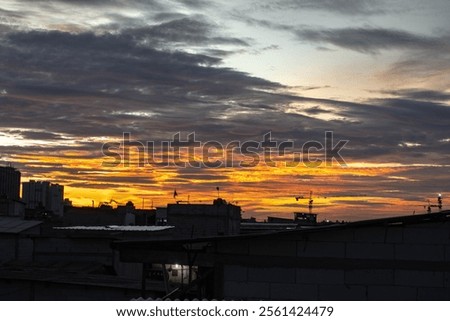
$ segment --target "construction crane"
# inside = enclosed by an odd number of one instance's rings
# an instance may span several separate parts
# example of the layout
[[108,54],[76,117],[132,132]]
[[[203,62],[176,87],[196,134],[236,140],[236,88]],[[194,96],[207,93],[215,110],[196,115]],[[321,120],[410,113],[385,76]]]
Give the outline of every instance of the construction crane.
[[[340,195],[320,196],[316,196],[327,199],[325,198],[329,198],[348,197],[365,197],[368,195],[364,194],[346,194],[348,195],[342,194],[344,195]],[[313,203],[314,201],[312,197],[313,193],[313,191],[310,191],[309,194],[308,202],[308,206],[309,214],[312,214],[313,207]],[[299,201],[301,199],[306,199],[306,197],[301,195],[302,196],[297,196],[295,197],[296,201]]]
[[[310,191],[309,195],[308,206],[309,214],[312,214],[313,204],[312,193],[314,192]],[[299,201],[299,199],[305,199],[305,197],[303,196],[299,196],[295,197],[296,201]]]
[[112,199],[108,202],[109,201],[99,202],[99,206],[97,207],[102,208],[111,208],[112,210],[112,203],[115,203],[116,205],[120,205],[116,200]]

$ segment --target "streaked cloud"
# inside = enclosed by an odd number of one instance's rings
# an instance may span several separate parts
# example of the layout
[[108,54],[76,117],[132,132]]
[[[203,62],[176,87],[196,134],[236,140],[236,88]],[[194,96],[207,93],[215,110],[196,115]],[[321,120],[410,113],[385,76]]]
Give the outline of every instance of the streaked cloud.
[[375,53],[381,50],[390,49],[436,50],[450,50],[447,42],[447,38],[439,38],[428,36],[423,36],[400,30],[387,29],[383,28],[366,28],[362,27],[360,28],[324,29],[301,29],[295,32],[297,36],[300,40],[315,42],[322,44],[330,44],[339,47],[364,53]]
[[289,0],[285,1],[274,1],[269,4],[260,4],[261,7],[273,10],[273,9],[284,10],[288,9],[309,10],[316,10],[325,11],[347,15],[355,15],[353,14],[365,15],[382,14],[386,9],[385,1],[375,0],[377,1],[359,0]]
[[[450,193],[448,168],[450,151],[449,136],[445,120],[450,118],[448,82],[442,81],[450,67],[448,40],[446,28],[432,34],[429,29],[419,33],[406,27],[348,19],[349,14],[374,20],[393,14],[385,2],[359,1],[297,1],[252,3],[177,1],[8,1],[2,2],[0,14],[0,163],[14,162],[27,178],[54,180],[67,186],[66,192],[78,204],[90,204],[92,200],[151,198],[160,206],[173,199],[171,194],[175,187],[181,196],[204,202],[216,196],[215,187],[220,185],[227,199],[239,202],[250,214],[261,215],[277,212],[286,214],[307,206],[295,202],[294,195],[314,190],[321,212],[344,217],[349,210],[369,209],[381,215],[392,212],[393,206],[401,206],[402,211],[419,205],[437,190]],[[277,141],[290,140],[296,143],[295,153],[301,151],[301,145],[308,140],[323,141],[325,131],[333,131],[337,140],[349,140],[343,155],[349,167],[294,168],[258,166],[253,168],[166,168],[157,165],[104,168],[101,147],[104,142],[119,142],[124,132],[130,132],[133,139],[161,141],[168,140],[178,131],[183,135],[194,132],[201,141],[215,140],[225,144],[232,141],[259,140],[270,130]],[[336,94],[349,84],[329,85],[347,74],[356,82],[368,79],[381,79],[375,86],[355,88],[369,95],[344,97]],[[315,25],[273,17],[280,12],[288,16],[293,14],[330,15],[337,18],[334,26],[320,20]],[[320,74],[321,83],[309,82],[315,72],[326,63],[332,65]],[[370,67],[356,69],[357,59],[372,59]],[[294,81],[288,84],[276,80],[278,74],[289,74]],[[399,79],[397,86],[386,85],[390,78]],[[258,66],[253,73],[246,72],[246,65]],[[255,7],[255,12],[238,11],[243,8]],[[271,10],[264,20],[257,14]],[[260,76],[259,68],[274,77]],[[334,70],[334,65],[344,64],[343,69]],[[377,71],[370,68],[381,65]]]

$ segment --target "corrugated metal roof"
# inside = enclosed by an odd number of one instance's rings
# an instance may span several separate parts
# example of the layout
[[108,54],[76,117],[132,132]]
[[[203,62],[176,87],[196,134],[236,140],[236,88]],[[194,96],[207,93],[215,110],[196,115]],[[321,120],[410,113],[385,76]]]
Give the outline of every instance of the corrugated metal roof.
[[161,231],[174,228],[171,226],[126,226],[110,225],[105,226],[81,226],[59,227],[54,227],[54,229],[61,230],[70,230],[91,231],[115,231],[138,232],[154,232]]
[[0,233],[11,234],[17,234],[37,226],[41,224],[43,222],[39,221],[23,220],[23,219],[16,217],[1,217],[0,215]]

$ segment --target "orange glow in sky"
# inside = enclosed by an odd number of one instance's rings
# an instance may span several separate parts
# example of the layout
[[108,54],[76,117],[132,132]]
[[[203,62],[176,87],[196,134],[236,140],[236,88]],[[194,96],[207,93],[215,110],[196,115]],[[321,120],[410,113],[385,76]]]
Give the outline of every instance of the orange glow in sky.
[[[137,153],[132,153],[130,167],[119,166],[111,168],[102,166],[102,161],[108,160],[106,156],[102,158],[83,158],[85,155],[72,152],[68,155],[58,156],[36,155],[20,155],[19,160],[27,163],[28,170],[37,167],[41,170],[47,168],[52,170],[40,175],[23,175],[23,182],[30,179],[41,180],[48,180],[65,186],[65,197],[70,198],[75,206],[91,206],[93,200],[95,206],[106,201],[115,200],[121,205],[130,200],[138,207],[162,206],[180,200],[195,203],[211,203],[217,196],[216,187],[220,187],[220,197],[242,207],[244,217],[252,216],[262,220],[269,216],[292,217],[294,211],[307,212],[309,194],[311,191],[314,201],[314,212],[320,214],[320,219],[341,220],[349,220],[369,218],[382,215],[421,213],[426,199],[409,201],[402,199],[401,190],[377,190],[377,186],[367,186],[363,190],[359,184],[365,185],[364,180],[372,178],[385,182],[407,180],[401,174],[411,168],[397,164],[348,163],[346,167],[339,166],[310,168],[302,164],[290,169],[279,162],[275,168],[261,163],[254,167],[202,169],[186,175],[185,168],[170,167],[164,168],[149,165],[137,167]],[[178,197],[174,200],[173,192],[176,188]],[[371,196],[370,189],[378,192]],[[297,202],[295,196],[302,196]],[[56,169],[53,164],[59,164]]]
[[[445,210],[446,195],[450,195],[450,133],[447,122],[450,117],[450,36],[450,1],[432,0],[420,5],[413,1],[186,1],[31,1],[5,0],[0,2],[0,165],[12,164],[21,171],[23,180],[45,180],[65,185],[65,196],[78,206],[90,206],[113,199],[122,204],[130,200],[138,207],[162,206],[175,201],[172,191],[177,190],[178,200],[211,203],[220,187],[220,196],[243,207],[244,217],[291,216],[294,211],[308,211],[307,198],[311,190],[318,219],[350,220],[424,212],[423,206],[436,201],[436,194],[442,193]],[[161,160],[164,145],[155,148],[155,159],[140,164],[137,149],[149,142],[171,142],[178,135],[184,142],[191,133],[204,144],[209,143],[209,162],[199,167],[155,164]],[[295,147],[274,158],[275,165],[259,163],[248,166],[236,166],[243,160],[248,165],[256,155],[262,159],[262,146],[256,153],[251,147],[254,142],[274,143],[265,140],[267,133],[279,146],[293,141]],[[101,152],[103,143],[120,144],[127,134],[140,146],[132,148],[129,166],[109,166],[120,149],[113,145],[109,156]],[[341,153],[346,165],[339,161],[314,167],[317,158],[343,141],[347,142]],[[249,148],[235,159],[212,168],[237,142]],[[203,162],[206,155],[181,152],[180,161]],[[293,153],[304,153],[309,149],[311,158],[292,166]],[[329,147],[323,141],[328,132],[334,135]],[[307,197],[296,202],[295,196]]]

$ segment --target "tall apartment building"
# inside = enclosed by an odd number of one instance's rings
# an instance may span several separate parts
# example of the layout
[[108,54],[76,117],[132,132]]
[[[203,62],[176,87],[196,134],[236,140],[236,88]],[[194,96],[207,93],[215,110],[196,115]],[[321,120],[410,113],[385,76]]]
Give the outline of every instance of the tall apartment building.
[[20,186],[21,172],[16,169],[10,166],[0,166],[0,198],[8,199],[13,200],[20,200]]
[[24,203],[20,199],[20,186],[21,172],[11,166],[0,166],[0,216],[7,216],[24,217]]
[[42,208],[48,211],[52,211],[54,215],[59,216],[63,216],[64,206],[64,186],[57,184],[53,184],[47,181],[37,181],[31,180],[31,181],[23,183],[22,196],[23,200],[25,203],[25,208],[30,209],[37,209]]

